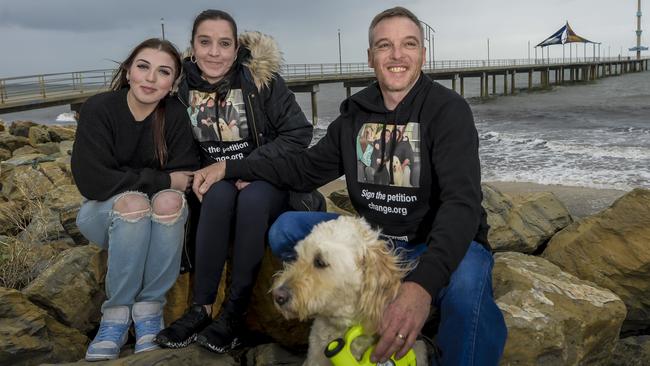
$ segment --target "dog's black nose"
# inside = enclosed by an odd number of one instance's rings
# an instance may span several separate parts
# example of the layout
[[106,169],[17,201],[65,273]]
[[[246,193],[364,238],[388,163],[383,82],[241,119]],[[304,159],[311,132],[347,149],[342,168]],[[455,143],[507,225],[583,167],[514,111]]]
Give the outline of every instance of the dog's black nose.
[[291,294],[285,286],[281,286],[273,290],[273,298],[277,305],[282,306],[289,302],[291,298]]

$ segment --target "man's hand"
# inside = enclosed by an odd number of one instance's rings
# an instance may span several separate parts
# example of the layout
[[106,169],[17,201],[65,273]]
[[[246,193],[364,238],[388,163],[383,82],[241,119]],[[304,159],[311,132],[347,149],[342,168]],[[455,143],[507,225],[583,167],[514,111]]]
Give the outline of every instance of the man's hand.
[[202,201],[203,195],[207,192],[211,185],[223,179],[225,175],[225,161],[220,161],[213,164],[203,168],[194,172],[194,178],[192,188],[199,201]]
[[169,174],[171,183],[169,188],[184,192],[192,187],[192,181],[194,173],[189,171],[177,171]]
[[383,315],[379,331],[380,339],[371,357],[371,362],[384,362],[388,360],[393,353],[396,353],[396,360],[402,358],[415,343],[416,339],[422,328],[429,314],[432,299],[428,292],[418,284],[414,282],[404,282],[400,287],[398,294],[395,300],[388,305]]

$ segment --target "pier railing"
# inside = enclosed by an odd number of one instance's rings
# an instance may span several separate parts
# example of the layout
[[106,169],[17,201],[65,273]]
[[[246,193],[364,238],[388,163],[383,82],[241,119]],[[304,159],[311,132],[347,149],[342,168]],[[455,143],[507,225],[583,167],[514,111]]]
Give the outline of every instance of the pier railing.
[[[41,101],[74,96],[77,92],[80,96],[90,93],[94,93],[108,89],[115,69],[94,70],[0,78],[0,106],[11,104],[24,103],[31,101]],[[613,58],[570,58],[535,59],[503,59],[481,60],[437,60],[433,62],[426,62],[424,68],[428,72],[488,68],[555,65],[562,64],[602,63],[622,61],[631,61],[629,57],[621,58],[617,57]],[[373,70],[364,62],[358,63],[287,64],[282,65],[280,73],[288,81],[314,80],[314,81],[346,79],[352,76],[372,76]]]
[[51,99],[76,93],[82,94],[107,89],[110,83],[114,70],[112,69],[103,69],[99,70],[92,70],[63,73],[56,73],[24,76],[5,78],[0,78],[0,104],[18,102],[26,100],[39,100]]

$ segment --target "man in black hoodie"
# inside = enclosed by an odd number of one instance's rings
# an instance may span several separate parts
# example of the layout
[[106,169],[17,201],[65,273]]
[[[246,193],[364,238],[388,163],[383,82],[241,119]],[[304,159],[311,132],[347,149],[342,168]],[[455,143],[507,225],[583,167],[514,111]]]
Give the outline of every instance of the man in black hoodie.
[[[212,183],[225,178],[264,179],[278,186],[307,191],[320,186],[344,174],[351,201],[358,213],[396,245],[410,250],[410,257],[419,257],[418,265],[405,279],[396,298],[385,310],[380,329],[380,340],[372,356],[373,362],[384,361],[395,352],[401,358],[414,343],[426,320],[432,305],[438,308],[441,318],[436,343],[442,352],[439,361],[444,365],[496,365],[502,353],[507,333],[503,316],[493,300],[491,280],[493,261],[487,239],[486,215],[481,205],[480,166],[478,155],[478,138],[471,111],[464,99],[433,81],[422,72],[426,51],[423,45],[423,29],[417,17],[407,9],[396,7],[378,14],[370,24],[369,35],[368,64],[374,69],[377,82],[344,101],[341,106],[341,116],[331,123],[326,134],[314,147],[300,154],[269,159],[231,161],[216,163],[195,173],[193,187],[198,196],[205,193]],[[288,212],[276,220],[269,233],[269,243],[275,254],[287,260],[293,255],[293,246],[319,222],[335,218],[332,213]],[[384,178],[369,182],[358,174],[358,136],[374,132],[373,163],[376,167],[375,177]],[[412,147],[413,155],[409,170],[404,168],[395,153],[398,133]]]

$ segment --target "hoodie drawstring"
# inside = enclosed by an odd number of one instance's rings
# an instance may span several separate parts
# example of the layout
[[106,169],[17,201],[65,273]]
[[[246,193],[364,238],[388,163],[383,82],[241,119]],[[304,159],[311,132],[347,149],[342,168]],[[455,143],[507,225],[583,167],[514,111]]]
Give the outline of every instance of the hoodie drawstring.
[[[392,168],[394,153],[396,148],[397,140],[397,116],[399,108],[401,104],[399,104],[393,112],[393,127],[391,132],[390,140],[391,144],[389,152],[389,165],[387,169],[389,176],[389,184],[392,185],[394,184],[394,173]],[[385,168],[386,138],[386,130],[387,124],[388,119],[385,119],[382,125],[381,141],[380,146],[380,155],[381,159],[380,164],[377,170],[378,172]]]

